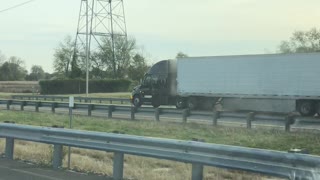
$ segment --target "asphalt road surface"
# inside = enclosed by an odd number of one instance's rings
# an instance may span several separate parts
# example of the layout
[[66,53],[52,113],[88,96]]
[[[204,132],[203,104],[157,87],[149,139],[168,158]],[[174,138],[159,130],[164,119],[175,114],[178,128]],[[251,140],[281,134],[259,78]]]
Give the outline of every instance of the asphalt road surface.
[[103,176],[91,175],[69,171],[59,170],[56,171],[50,168],[44,168],[39,166],[21,162],[0,158],[0,180],[110,180],[113,178]]

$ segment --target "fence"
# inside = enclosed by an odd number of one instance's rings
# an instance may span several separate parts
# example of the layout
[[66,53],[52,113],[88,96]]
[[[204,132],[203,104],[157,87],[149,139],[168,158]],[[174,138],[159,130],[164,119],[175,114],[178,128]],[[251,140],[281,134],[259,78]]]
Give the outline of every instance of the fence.
[[[198,116],[205,117],[210,120],[213,126],[217,126],[220,118],[231,118],[246,119],[246,126],[248,129],[252,128],[252,123],[262,120],[275,120],[284,126],[284,131],[290,131],[291,127],[298,118],[300,122],[304,122],[315,125],[320,125],[320,120],[316,118],[304,117],[296,116],[289,114],[281,114],[275,115],[263,114],[255,112],[239,112],[217,111],[191,111],[188,109],[179,110],[171,108],[157,108],[145,107],[137,108],[129,106],[111,105],[97,104],[93,104],[75,103],[73,109],[77,109],[87,111],[87,115],[91,116],[93,111],[103,111],[107,112],[107,117],[112,118],[114,112],[121,112],[128,113],[128,118],[132,120],[136,119],[136,115],[147,115],[159,122],[162,117],[175,115],[176,117],[180,117],[183,123],[187,122],[189,118],[198,117]],[[55,113],[56,108],[68,109],[70,104],[61,102],[49,102],[31,101],[9,100],[0,100],[0,105],[5,104],[8,111],[11,105],[20,106],[20,110],[24,110],[24,106],[31,106],[35,107],[35,111],[38,112],[40,107],[44,107],[51,108],[52,113]]]
[[319,179],[320,157],[308,155],[256,149],[232,146],[212,144],[199,142],[175,140],[118,134],[61,129],[9,124],[0,123],[0,137],[6,138],[5,155],[6,158],[13,159],[14,151],[14,143],[15,139],[45,143],[54,145],[53,150],[53,159],[52,166],[56,169],[61,167],[63,156],[62,150],[63,146],[67,146],[106,151],[114,153],[113,162],[113,177],[118,180],[123,179],[123,171],[124,155],[126,154],[156,158],[188,163],[192,163],[192,180],[201,180],[203,177],[203,166],[212,166],[229,169],[247,171],[291,179]]

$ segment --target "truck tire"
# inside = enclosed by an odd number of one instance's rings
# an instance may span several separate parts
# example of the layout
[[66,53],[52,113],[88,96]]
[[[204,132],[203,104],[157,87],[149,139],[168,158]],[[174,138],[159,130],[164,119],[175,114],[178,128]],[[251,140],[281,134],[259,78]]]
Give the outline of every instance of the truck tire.
[[314,116],[316,112],[316,110],[315,103],[313,101],[309,100],[302,100],[297,102],[297,109],[299,113],[303,116]]
[[134,95],[133,100],[133,105],[136,107],[141,107],[142,103],[142,98],[138,95]]
[[185,99],[181,98],[178,97],[176,100],[176,108],[179,109],[184,109],[186,107],[186,103]]

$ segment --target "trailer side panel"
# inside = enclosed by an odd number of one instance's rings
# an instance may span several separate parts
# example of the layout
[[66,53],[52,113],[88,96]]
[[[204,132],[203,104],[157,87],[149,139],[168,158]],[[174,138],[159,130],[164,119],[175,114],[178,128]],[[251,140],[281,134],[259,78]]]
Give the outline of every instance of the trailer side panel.
[[320,72],[320,53],[303,53],[299,54],[285,54],[263,55],[226,56],[183,58],[177,60],[177,91],[179,95],[184,96],[196,95],[199,96],[219,96],[244,97],[251,96],[258,97],[275,96],[284,98],[288,96],[293,97],[308,97],[313,96],[319,98],[320,94],[320,82],[319,78]]

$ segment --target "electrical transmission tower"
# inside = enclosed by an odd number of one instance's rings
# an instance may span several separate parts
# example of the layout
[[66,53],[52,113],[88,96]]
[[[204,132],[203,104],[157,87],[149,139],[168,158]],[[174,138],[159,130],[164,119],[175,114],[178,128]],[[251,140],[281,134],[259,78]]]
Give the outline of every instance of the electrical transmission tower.
[[107,39],[112,42],[113,56],[115,59],[114,52],[115,51],[114,42],[115,38],[121,36],[127,38],[126,24],[125,17],[124,9],[123,0],[81,0],[79,17],[75,46],[81,55],[86,49],[87,25],[88,27],[88,34],[89,38],[88,42],[89,54],[101,48],[103,43],[103,39]]

